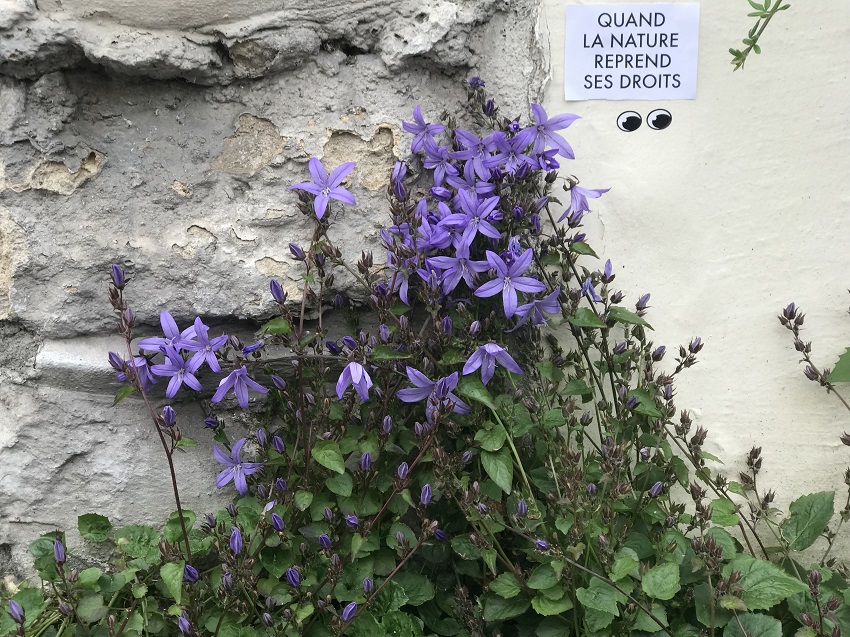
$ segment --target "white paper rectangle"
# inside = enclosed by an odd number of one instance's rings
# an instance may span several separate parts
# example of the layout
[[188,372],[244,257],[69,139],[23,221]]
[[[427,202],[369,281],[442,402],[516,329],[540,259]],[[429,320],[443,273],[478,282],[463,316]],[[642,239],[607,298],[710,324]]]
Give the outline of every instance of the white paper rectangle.
[[699,3],[630,3],[619,4],[568,5],[566,9],[565,96],[567,100],[659,100],[692,99],[696,98],[697,82],[699,20]]

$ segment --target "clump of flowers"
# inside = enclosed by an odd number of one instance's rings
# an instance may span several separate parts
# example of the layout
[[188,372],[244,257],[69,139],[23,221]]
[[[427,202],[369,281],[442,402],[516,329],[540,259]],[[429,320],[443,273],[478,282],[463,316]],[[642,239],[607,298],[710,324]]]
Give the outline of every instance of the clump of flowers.
[[[381,234],[383,259],[365,250],[356,264],[347,263],[334,243],[334,225],[356,201],[343,183],[356,167],[345,163],[329,172],[316,157],[308,164],[312,180],[297,184],[299,211],[316,221],[310,245],[289,247],[303,271],[303,297],[293,306],[277,280],[269,283],[280,314],[262,327],[253,345],[213,331],[198,318],[182,331],[167,310],[161,316],[163,334],[132,344],[135,317],[124,295],[130,282],[113,266],[110,298],[127,351],[108,355],[123,386],[117,400],[136,393],[144,400],[174,477],[175,451],[194,444],[180,433],[176,408],[153,408],[158,381],[168,379],[164,397],[203,390],[204,373],[220,376],[206,424],[215,430],[216,487],[237,492],[231,505],[201,517],[181,508],[177,481],[173,481],[177,509],[162,530],[135,524],[114,530],[105,516],[81,515],[79,532],[93,543],[114,540],[120,558],[115,573],[70,568],[61,537],[44,537],[32,547],[47,596],[28,588],[10,601],[6,632],[90,630],[105,635],[460,635],[717,635],[838,634],[843,609],[838,572],[800,567],[793,552],[810,548],[831,521],[832,493],[805,495],[780,523],[757,479],[761,450],[754,449],[738,482],[711,471],[712,456],[703,449],[707,433],[674,405],[676,377],[697,362],[701,339],[680,347],[675,364],[664,364],[666,348],[652,342],[647,293],[628,306],[608,260],[601,268],[581,226],[590,202],[605,193],[558,174],[559,162],[575,156],[562,134],[578,117],[549,114],[532,104],[530,118],[504,118],[478,77],[467,88],[473,127],[447,114],[434,124],[418,105],[404,128],[412,137],[410,165],[396,163],[388,184],[389,218]],[[238,406],[256,416],[256,434],[231,440],[227,423],[231,392]],[[357,312],[334,286],[334,272],[348,270],[367,295],[368,307]],[[329,335],[323,316],[345,308],[349,333]],[[274,369],[263,352],[288,351],[290,364]],[[690,507],[670,494],[678,489],[690,496]]]

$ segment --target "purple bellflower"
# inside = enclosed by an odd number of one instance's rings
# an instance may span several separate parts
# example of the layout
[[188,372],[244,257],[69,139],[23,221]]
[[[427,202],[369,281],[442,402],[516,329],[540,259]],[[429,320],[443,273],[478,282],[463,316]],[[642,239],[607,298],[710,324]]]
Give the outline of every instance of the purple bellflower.
[[434,411],[430,399],[433,395],[436,399],[438,386],[442,380],[446,400],[451,400],[454,404],[454,412],[461,414],[470,413],[471,408],[450,391],[457,387],[458,373],[454,373],[448,377],[435,381],[430,380],[420,371],[408,366],[406,370],[407,376],[414,387],[400,390],[396,394],[398,398],[404,402],[417,402],[428,399],[427,413]]
[[411,147],[412,152],[419,153],[424,147],[425,143],[429,140],[434,143],[433,136],[443,131],[444,125],[426,123],[421,113],[421,105],[415,105],[413,112],[414,123],[403,121],[401,126],[405,131],[414,135]]
[[236,555],[242,552],[243,545],[243,541],[242,536],[240,530],[236,527],[231,527],[231,535],[229,541],[229,545],[232,552]]
[[164,337],[151,337],[143,339],[138,343],[139,349],[150,351],[164,351],[167,346],[172,346],[178,350],[184,347],[186,342],[195,337],[195,330],[194,326],[186,329],[180,332],[175,320],[169,312],[163,311],[160,315],[160,321]]
[[532,293],[544,291],[545,285],[533,277],[521,276],[530,266],[533,255],[533,251],[530,247],[509,266],[505,262],[500,256],[488,250],[486,254],[489,264],[496,272],[496,278],[482,285],[475,291],[475,295],[481,297],[489,297],[502,293],[505,316],[509,318],[515,314],[517,309],[517,291]]
[[219,374],[221,371],[215,352],[226,344],[228,339],[227,335],[223,335],[210,339],[209,336],[209,327],[204,324],[199,316],[194,321],[195,340],[188,341],[184,342],[183,346],[186,350],[196,352],[189,361],[192,363],[199,361],[198,367],[205,361],[212,371]]
[[452,158],[471,162],[475,172],[482,180],[487,181],[491,178],[491,173],[487,163],[490,158],[490,152],[495,149],[495,144],[490,136],[481,139],[472,133],[462,129],[457,129],[454,131],[456,141],[465,148],[464,150],[456,151],[449,154]]
[[357,613],[357,606],[356,602],[350,602],[343,610],[341,617],[343,622],[349,622],[353,620]]
[[587,277],[582,285],[581,292],[584,295],[589,297],[593,301],[597,303],[602,302],[602,299],[596,291],[593,285],[592,279],[589,277]]
[[532,153],[539,156],[545,149],[547,145],[558,149],[560,155],[569,159],[575,159],[574,153],[567,141],[556,131],[567,128],[580,117],[572,114],[564,114],[548,117],[543,107],[538,104],[532,104],[532,113],[536,124],[526,129],[533,132],[533,146]]
[[493,343],[487,343],[476,350],[466,363],[462,371],[463,375],[469,375],[481,367],[481,379],[483,384],[487,385],[492,378],[495,372],[496,362],[504,367],[509,371],[516,374],[523,374],[522,370],[513,358],[501,347]]
[[497,152],[484,162],[489,168],[500,166],[507,174],[514,175],[524,163],[533,169],[537,167],[537,161],[523,153],[533,136],[533,132],[527,129],[509,140],[504,133],[500,131],[492,134],[494,145]]
[[570,190],[571,201],[570,206],[561,216],[557,221],[561,222],[571,214],[576,213],[589,212],[590,210],[587,198],[593,199],[601,197],[601,195],[606,193],[611,189],[586,189],[574,184]]
[[216,484],[217,488],[222,488],[232,480],[237,490],[240,495],[247,495],[248,491],[247,482],[245,477],[258,471],[263,467],[262,463],[248,462],[241,461],[241,450],[246,441],[246,438],[242,438],[233,445],[230,456],[226,455],[216,444],[213,451],[216,460],[226,468],[217,475]]
[[445,146],[440,146],[431,138],[427,138],[424,143],[425,158],[423,164],[425,168],[433,170],[433,177],[435,186],[442,186],[447,174],[454,176],[458,175],[458,170],[449,160],[449,149]]
[[220,402],[232,387],[239,405],[244,409],[248,409],[248,387],[260,393],[265,394],[269,390],[249,378],[247,373],[247,369],[244,365],[240,368],[235,370],[220,381],[218,388],[210,402],[216,403]]
[[193,373],[202,365],[203,359],[194,359],[186,361],[173,345],[167,345],[165,349],[166,360],[164,364],[153,365],[150,371],[159,376],[171,376],[166,393],[167,398],[173,398],[184,383],[194,391],[202,391],[202,386]]
[[330,199],[334,199],[350,205],[355,205],[355,199],[349,191],[341,187],[340,184],[356,165],[352,162],[346,162],[335,168],[329,176],[321,161],[315,157],[310,159],[308,167],[313,178],[313,182],[303,182],[289,187],[290,190],[295,189],[303,190],[315,195],[314,210],[318,219],[322,219],[326,211]]
[[485,261],[474,261],[469,258],[469,245],[462,243],[457,249],[455,257],[443,256],[429,257],[426,262],[431,269],[442,270],[441,282],[443,293],[448,295],[456,288],[462,278],[471,290],[475,288],[473,280],[475,273],[483,273],[489,269],[489,264]]
[[[150,390],[150,385],[158,383],[152,374],[149,363],[147,358],[143,356],[133,356],[133,363],[127,362],[127,367],[132,370],[134,365],[139,379],[143,388],[146,392]],[[119,371],[116,376],[120,382],[125,382],[128,380],[126,372]],[[112,351],[110,354],[110,362],[113,362],[112,355]],[[117,360],[121,360],[119,356]]]
[[462,212],[449,215],[441,221],[439,225],[463,228],[463,233],[457,248],[461,244],[471,246],[478,233],[494,239],[501,239],[501,233],[491,222],[491,217],[495,214],[494,212],[499,203],[500,197],[494,196],[481,200],[465,191],[458,191],[458,198]]
[[349,385],[353,385],[361,401],[366,402],[369,398],[368,392],[373,383],[369,375],[360,363],[352,361],[345,367],[338,380],[336,387],[337,396],[341,399],[346,390]]
[[10,599],[9,602],[9,613],[15,623],[22,625],[25,621],[25,612],[21,606],[17,601]]
[[476,176],[472,162],[466,162],[463,171],[463,176],[457,175],[447,175],[446,180],[450,186],[459,191],[465,191],[469,194],[483,196],[492,195],[495,190],[495,185],[486,181],[479,181]]
[[526,304],[519,306],[516,311],[516,315],[521,319],[511,331],[515,330],[524,324],[529,320],[535,325],[546,324],[546,318],[543,314],[558,314],[561,310],[561,305],[559,300],[560,292],[560,288],[557,288],[543,299],[535,299]]

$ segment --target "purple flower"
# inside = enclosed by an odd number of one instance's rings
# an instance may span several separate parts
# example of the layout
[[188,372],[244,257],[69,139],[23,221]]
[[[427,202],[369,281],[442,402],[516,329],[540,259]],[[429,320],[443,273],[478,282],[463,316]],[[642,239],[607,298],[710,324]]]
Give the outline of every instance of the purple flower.
[[657,498],[661,493],[663,489],[663,484],[660,480],[651,487],[649,491],[649,495],[653,498]]
[[462,129],[454,130],[456,142],[463,146],[464,150],[457,151],[450,153],[451,158],[469,162],[471,161],[475,172],[482,180],[487,181],[492,177],[490,170],[486,163],[490,158],[490,152],[495,149],[495,144],[490,136],[481,139],[472,133]]
[[454,213],[441,220],[440,225],[462,229],[463,233],[459,245],[471,246],[478,232],[490,238],[497,239],[501,238],[501,233],[492,223],[495,215],[494,211],[499,204],[500,198],[496,196],[480,200],[466,191],[461,190],[457,193],[462,213]]
[[437,124],[430,124],[426,123],[421,113],[421,105],[415,105],[413,112],[414,122],[410,123],[405,121],[402,122],[402,126],[405,131],[414,135],[411,147],[412,152],[417,153],[421,151],[428,140],[434,143],[433,136],[443,131],[445,126]]
[[314,210],[318,219],[322,219],[326,211],[330,199],[334,199],[353,206],[356,201],[349,191],[341,187],[340,184],[356,165],[352,162],[346,162],[335,168],[329,176],[321,161],[315,157],[310,159],[308,165],[313,181],[300,183],[292,186],[288,189],[300,189],[315,195]]
[[216,418],[212,417],[209,417],[204,419],[204,424],[206,428],[215,429],[217,428],[219,424]]
[[270,279],[270,290],[273,297],[275,301],[282,304],[286,302],[287,298],[287,294],[283,289],[280,283],[275,279]]
[[353,515],[346,515],[345,520],[347,525],[352,528],[356,528],[359,524],[359,520],[357,516],[352,514]]
[[111,264],[111,272],[112,280],[114,285],[117,289],[122,290],[125,286],[125,277],[123,269],[119,265],[115,264]]
[[364,452],[361,456],[360,463],[361,471],[366,472],[371,468],[372,463],[371,454],[368,452]]
[[526,517],[528,510],[528,506],[525,500],[520,500],[517,504],[516,509],[517,507],[517,512],[520,517]]
[[242,367],[233,371],[226,377],[220,381],[218,388],[210,402],[216,403],[220,402],[231,388],[233,389],[239,405],[244,409],[248,409],[248,387],[260,393],[265,394],[268,390],[249,378],[247,372],[247,368],[243,365]]
[[296,569],[292,568],[287,568],[285,575],[287,581],[293,588],[297,588],[301,582],[299,573]]
[[408,477],[409,469],[408,463],[402,462],[399,466],[397,470],[397,474],[400,479],[404,480]]
[[540,551],[548,551],[550,547],[549,546],[548,542],[542,539],[537,539],[535,543],[536,548]]
[[555,158],[558,153],[558,148],[547,150],[539,154],[537,164],[535,167],[540,169],[549,171],[556,170],[561,167],[559,163]]
[[523,153],[533,136],[533,132],[527,129],[509,140],[503,132],[495,132],[492,137],[497,152],[484,162],[490,167],[500,166],[507,174],[514,175],[523,164],[533,168],[537,168],[537,161]]
[[183,580],[187,582],[192,583],[197,582],[199,578],[199,573],[196,568],[189,564],[184,565],[184,571]]
[[432,497],[432,492],[430,484],[426,484],[421,488],[420,501],[421,506],[426,506],[431,503]]
[[496,270],[496,278],[482,285],[475,291],[475,295],[481,297],[490,297],[502,293],[505,316],[509,318],[515,314],[517,309],[517,290],[528,293],[540,292],[545,290],[545,285],[532,277],[521,276],[530,266],[533,255],[533,251],[530,247],[509,266],[505,262],[500,256],[488,250],[486,253],[487,259],[492,268]]
[[279,532],[285,530],[285,525],[284,521],[280,515],[276,513],[272,513],[271,516],[272,524],[274,529]]
[[363,589],[365,594],[369,595],[374,588],[374,582],[371,578],[367,577],[363,579]]
[[182,615],[178,619],[178,627],[180,631],[184,636],[189,637],[193,636],[193,630],[191,624],[189,620],[186,616]]
[[454,187],[457,191],[466,191],[468,194],[482,196],[492,195],[495,189],[495,185],[486,181],[479,181],[476,176],[472,162],[465,162],[463,170],[463,176],[457,175],[447,175],[446,180],[450,186]]
[[523,374],[522,370],[512,357],[501,347],[493,343],[487,343],[476,350],[466,363],[462,371],[463,375],[468,375],[481,368],[481,379],[483,384],[487,385],[494,375],[496,364],[497,362],[509,371],[516,374]]
[[267,433],[265,429],[261,427],[257,429],[256,436],[257,441],[260,446],[266,446],[268,442],[268,438]]
[[530,318],[533,325],[546,324],[546,319],[543,313],[554,314],[561,312],[561,305],[559,301],[560,292],[560,288],[557,288],[543,299],[535,299],[526,304],[517,307],[516,315],[522,317],[517,324],[511,331],[515,330],[524,324]]
[[466,465],[467,464],[472,461],[472,452],[468,450],[462,454],[461,458],[462,464]]
[[159,376],[171,376],[166,393],[167,398],[173,398],[184,383],[194,391],[202,391],[202,386],[193,373],[202,365],[202,359],[186,361],[174,346],[168,344],[165,348],[166,363],[152,366],[150,371]]
[[56,563],[60,566],[65,563],[66,559],[66,555],[64,546],[61,541],[55,539],[54,544],[54,559]]
[[330,549],[332,546],[332,542],[329,536],[323,533],[318,537],[318,541],[321,546],[325,549]]
[[221,371],[215,352],[226,344],[228,339],[227,335],[223,335],[210,339],[209,336],[209,327],[204,324],[199,316],[194,321],[195,340],[187,341],[183,343],[183,348],[187,350],[196,352],[190,360],[191,363],[197,363],[199,368],[203,362],[206,362],[212,371],[219,374]]
[[549,118],[541,104],[532,104],[532,114],[537,124],[526,129],[533,132],[533,154],[540,155],[545,149],[547,145],[557,148],[560,154],[569,159],[575,159],[573,150],[563,137],[556,132],[571,125],[580,116],[569,114],[557,115]]
[[407,166],[402,162],[396,160],[391,178],[393,190],[396,198],[403,201],[407,198],[407,192],[403,183],[408,171]]
[[164,406],[162,413],[162,421],[165,426],[171,427],[175,424],[176,420],[175,412],[171,406]]
[[23,609],[17,601],[9,599],[9,613],[15,623],[19,624],[23,624],[25,620],[25,613]]
[[602,194],[606,193],[611,189],[586,189],[574,184],[570,190],[571,200],[570,206],[561,216],[558,221],[562,221],[572,213],[579,214],[590,211],[587,198],[599,198]]
[[250,354],[258,350],[264,346],[264,341],[260,340],[252,344],[242,347],[242,355],[246,357]]
[[442,186],[447,174],[454,176],[458,174],[458,169],[449,161],[449,149],[445,146],[438,146],[436,142],[431,138],[427,138],[424,143],[425,158],[423,164],[426,169],[430,169],[434,171],[433,179],[436,187]]
[[[409,366],[406,369],[407,376],[414,387],[400,390],[396,394],[398,398],[404,402],[417,402],[428,399],[432,396],[436,396],[438,383],[442,380],[447,388],[445,399],[454,402],[454,412],[461,414],[470,413],[471,408],[451,392],[457,385],[459,373],[455,372],[450,376],[436,381],[432,381],[419,371]],[[428,414],[433,410],[430,399],[426,410]]]
[[472,89],[485,88],[485,82],[478,76],[473,76],[469,81],[469,85]]
[[164,337],[151,337],[140,340],[138,344],[139,349],[150,351],[165,351],[165,347],[172,346],[178,350],[184,347],[185,343],[195,336],[195,327],[189,327],[181,333],[172,315],[166,311],[160,313],[160,321],[164,335]]
[[272,437],[272,446],[279,454],[283,454],[285,451],[285,444],[283,440],[278,436],[276,435]]
[[343,622],[350,622],[354,618],[357,613],[357,605],[354,601],[344,607],[342,614],[342,618]]
[[441,529],[436,529],[434,532],[434,536],[438,541],[443,542],[447,540],[448,536],[446,532]]
[[236,527],[231,527],[231,535],[229,541],[229,546],[234,555],[237,555],[241,553],[243,546],[243,541],[242,536],[240,530]]
[[337,396],[341,399],[346,390],[349,385],[353,385],[361,401],[366,402],[369,398],[368,392],[373,383],[369,375],[360,363],[352,361],[345,367],[338,380],[336,387]]
[[216,484],[217,488],[222,488],[232,480],[238,492],[242,495],[247,495],[248,491],[247,483],[245,477],[258,471],[263,467],[262,463],[248,462],[242,462],[241,457],[241,450],[246,441],[246,438],[242,438],[233,445],[230,456],[228,456],[216,445],[214,445],[214,456],[218,462],[227,467],[219,473],[216,479]]
[[591,300],[598,303],[602,302],[602,298],[598,294],[595,289],[592,281],[590,277],[587,277],[584,282],[581,289],[582,295],[588,296]]
[[475,288],[473,279],[476,273],[486,272],[489,268],[489,264],[485,261],[475,261],[470,259],[470,246],[464,242],[457,248],[455,257],[443,256],[430,257],[425,261],[431,269],[442,270],[441,280],[441,287],[444,294],[450,294],[457,286],[462,278],[471,290]]

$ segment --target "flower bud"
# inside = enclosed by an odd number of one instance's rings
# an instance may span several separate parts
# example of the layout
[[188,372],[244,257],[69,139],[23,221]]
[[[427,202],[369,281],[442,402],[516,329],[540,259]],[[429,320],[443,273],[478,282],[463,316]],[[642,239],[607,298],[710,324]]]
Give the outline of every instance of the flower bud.
[[343,622],[350,622],[354,618],[357,613],[357,605],[354,601],[344,607],[342,614],[342,618]]
[[360,463],[361,471],[366,472],[370,470],[372,464],[371,455],[369,452],[364,452],[361,457]]
[[407,462],[403,462],[398,466],[397,474],[400,479],[405,480],[408,476],[409,468]]
[[385,434],[389,434],[392,430],[393,425],[393,421],[391,416],[388,415],[383,418],[382,425],[382,430]]
[[363,589],[365,594],[368,595],[373,591],[374,587],[374,582],[371,578],[367,577],[363,579]]
[[271,518],[273,527],[276,531],[280,532],[285,529],[285,525],[284,521],[281,516],[276,513],[272,513]]
[[270,290],[274,300],[281,304],[285,303],[287,299],[287,294],[283,289],[280,283],[275,279],[270,279]]
[[268,441],[266,429],[262,428],[259,428],[256,433],[256,438],[259,445],[265,447]]
[[480,321],[476,320],[471,323],[468,329],[468,333],[472,336],[477,336],[481,330],[481,326]]
[[287,487],[287,481],[282,478],[277,478],[275,482],[275,488],[277,491],[282,493],[286,491]]
[[242,536],[240,530],[236,527],[231,527],[231,534],[229,542],[230,550],[236,555],[240,554],[243,547],[243,543]]
[[70,605],[65,602],[61,602],[58,606],[58,609],[61,614],[66,617],[70,617],[72,615],[73,611]]
[[293,257],[297,260],[303,260],[306,258],[303,250],[296,244],[290,243],[288,247]]
[[300,585],[301,581],[299,572],[293,568],[288,568],[285,574],[286,579],[290,586],[296,588]]
[[663,484],[660,480],[651,487],[649,491],[649,495],[653,498],[657,498],[661,493],[663,488]]
[[426,506],[431,503],[432,497],[432,492],[430,484],[425,484],[422,488],[420,496],[420,502],[422,506]]
[[517,512],[520,517],[526,517],[528,510],[528,506],[525,500],[520,500],[517,504]]
[[269,627],[273,626],[274,622],[273,618],[271,614],[267,612],[263,612],[261,616],[261,621],[262,619],[263,624]]
[[171,406],[164,406],[162,413],[162,418],[163,422],[167,427],[171,427],[175,424],[176,420],[175,412]]
[[327,534],[321,534],[318,538],[318,543],[325,549],[330,549],[332,546],[332,542],[330,538]]
[[206,428],[215,429],[219,426],[219,423],[216,418],[210,417],[204,419],[204,424]]
[[550,547],[548,542],[542,539],[537,539],[535,543],[537,550],[542,551],[548,551]]
[[359,520],[357,516],[352,514],[353,515],[346,515],[345,518],[346,524],[351,528],[356,528],[359,524]]
[[438,541],[443,542],[447,540],[448,536],[446,532],[441,529],[436,529],[434,532],[434,536]]
[[66,562],[66,554],[64,546],[60,540],[54,540],[54,558],[56,563],[61,566]]
[[23,609],[17,601],[13,600],[9,600],[9,613],[15,623],[23,625],[25,621],[25,613]]
[[597,491],[597,487],[595,483],[588,483],[586,486],[587,493],[592,496],[595,495],[596,491]]
[[468,450],[461,455],[461,460],[464,465],[468,464],[472,459],[472,452]]
[[125,286],[125,275],[123,269],[117,264],[112,263],[111,266],[111,275],[113,284],[118,290],[123,290]]
[[184,569],[183,580],[186,582],[193,583],[198,581],[199,577],[199,573],[196,568],[189,564],[185,564]]
[[123,372],[124,368],[124,360],[115,352],[109,352],[108,357],[109,362],[112,367],[118,372]]

